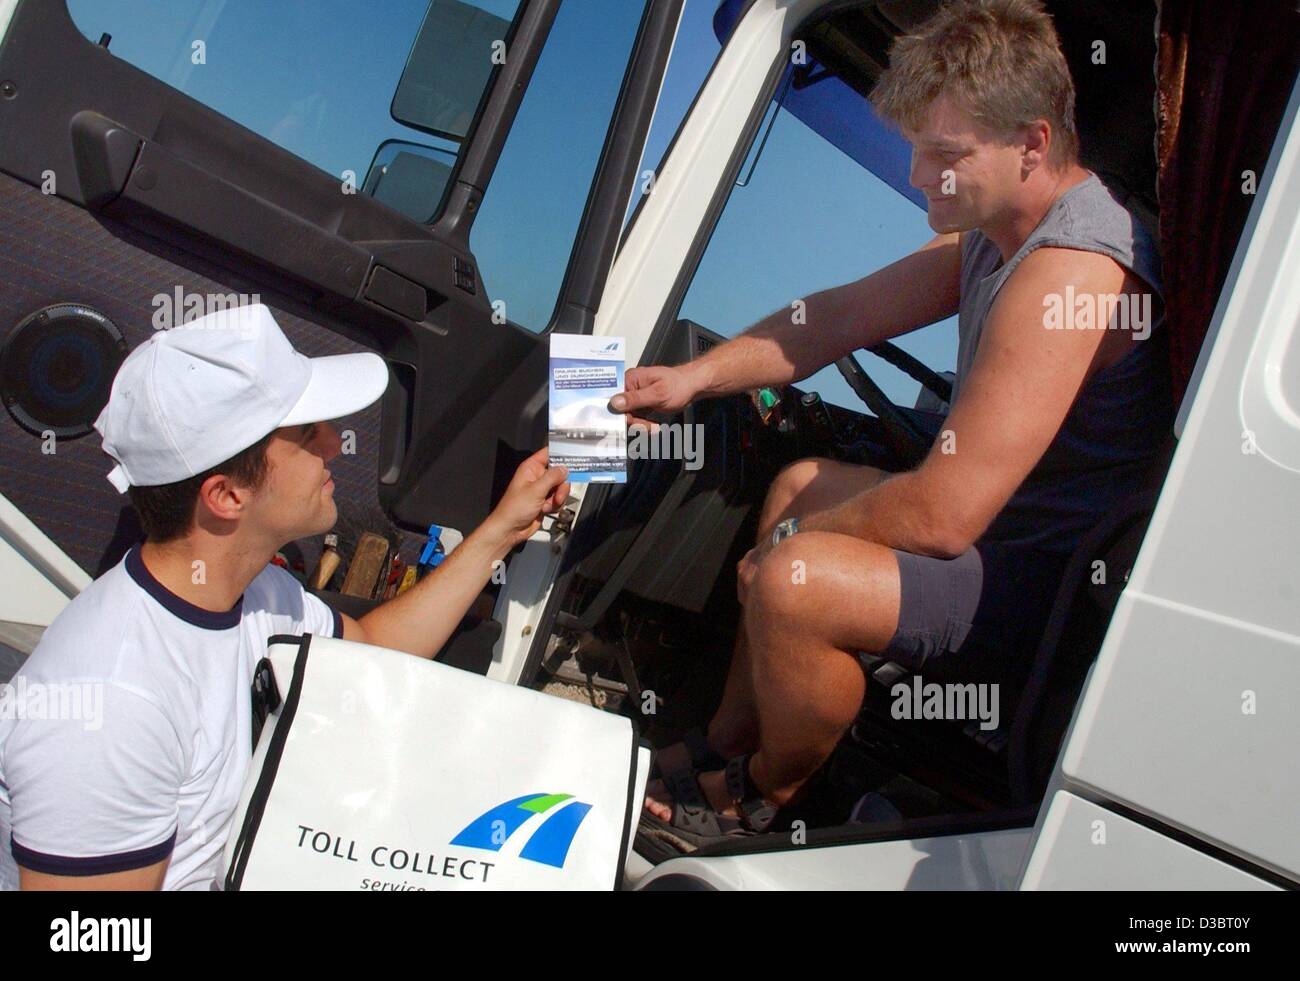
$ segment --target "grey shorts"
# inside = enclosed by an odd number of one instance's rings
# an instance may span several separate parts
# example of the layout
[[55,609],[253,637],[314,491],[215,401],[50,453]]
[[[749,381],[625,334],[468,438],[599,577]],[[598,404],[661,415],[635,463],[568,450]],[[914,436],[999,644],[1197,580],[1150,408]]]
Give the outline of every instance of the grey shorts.
[[938,559],[894,549],[899,568],[900,604],[898,628],[885,649],[877,653],[914,671],[969,680],[1003,677],[1033,657],[1055,599],[1066,560],[1062,557],[998,543],[981,542],[954,559]]

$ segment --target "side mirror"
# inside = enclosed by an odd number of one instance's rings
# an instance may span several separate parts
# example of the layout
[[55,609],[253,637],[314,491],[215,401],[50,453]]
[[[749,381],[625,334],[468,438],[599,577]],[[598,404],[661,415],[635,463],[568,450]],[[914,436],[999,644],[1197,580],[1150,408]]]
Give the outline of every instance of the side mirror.
[[[494,67],[501,62],[493,57],[496,50],[502,52],[519,0],[432,0],[414,42],[391,105],[392,118],[411,127],[458,142],[465,138]],[[506,12],[510,16],[500,16],[484,7]]]
[[400,140],[391,140],[380,144],[364,181],[362,191],[422,224],[430,224],[434,219],[456,161],[455,153]]

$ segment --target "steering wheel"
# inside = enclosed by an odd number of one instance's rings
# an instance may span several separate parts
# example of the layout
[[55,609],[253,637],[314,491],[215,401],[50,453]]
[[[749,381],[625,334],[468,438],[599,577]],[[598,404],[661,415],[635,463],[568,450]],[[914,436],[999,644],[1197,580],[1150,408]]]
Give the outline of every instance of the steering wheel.
[[[887,446],[907,468],[917,465],[929,451],[934,438],[915,419],[894,405],[861,365],[854,354],[849,354],[835,363],[847,383],[882,423]],[[892,343],[884,341],[866,350],[902,370],[945,403],[951,402],[952,386],[950,382]]]

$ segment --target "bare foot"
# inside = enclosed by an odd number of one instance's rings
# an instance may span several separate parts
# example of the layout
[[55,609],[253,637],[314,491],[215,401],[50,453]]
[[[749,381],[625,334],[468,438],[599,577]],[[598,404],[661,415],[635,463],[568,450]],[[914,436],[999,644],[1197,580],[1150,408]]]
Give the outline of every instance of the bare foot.
[[[648,782],[646,793],[645,810],[665,821],[670,821],[672,814],[671,796],[663,779],[657,778]],[[656,762],[660,773],[670,773],[689,767],[693,761],[685,743],[679,741],[657,751]]]

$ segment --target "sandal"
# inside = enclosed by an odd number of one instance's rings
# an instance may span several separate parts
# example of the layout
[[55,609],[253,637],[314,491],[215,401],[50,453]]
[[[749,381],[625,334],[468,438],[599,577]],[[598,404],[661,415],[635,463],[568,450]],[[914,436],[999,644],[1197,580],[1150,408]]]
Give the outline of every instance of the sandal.
[[765,799],[754,784],[749,773],[750,756],[746,754],[729,760],[724,768],[727,790],[738,811],[738,816],[720,814],[709,805],[698,780],[699,770],[678,770],[664,777],[673,798],[672,821],[666,822],[652,815],[643,815],[643,821],[698,846],[717,839],[763,833],[771,826],[779,810],[777,805]]

